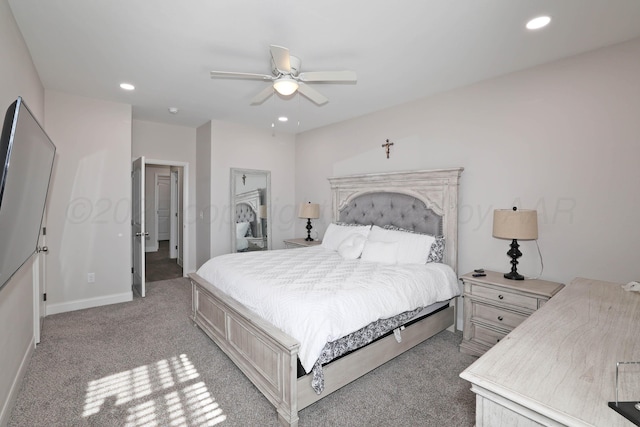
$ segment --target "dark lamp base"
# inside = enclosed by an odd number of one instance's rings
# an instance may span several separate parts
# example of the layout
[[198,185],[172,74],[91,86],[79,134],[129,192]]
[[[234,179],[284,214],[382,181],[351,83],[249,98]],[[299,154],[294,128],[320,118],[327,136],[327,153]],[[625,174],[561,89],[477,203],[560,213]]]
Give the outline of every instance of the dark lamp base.
[[524,280],[525,278],[524,276],[519,274],[520,273],[515,272],[511,271],[513,272],[505,273],[504,276],[506,279],[515,280]]
[[307,222],[307,223],[306,227],[308,235],[307,236],[305,239],[305,241],[312,241],[314,240],[311,236],[310,234],[312,229],[311,221],[310,217]]
[[508,256],[511,257],[511,263],[512,267],[510,272],[504,274],[504,277],[511,280],[524,280],[524,276],[517,272],[517,266],[518,262],[517,259],[523,254],[519,250],[519,245],[516,239],[513,239],[511,244],[510,249],[507,253]]

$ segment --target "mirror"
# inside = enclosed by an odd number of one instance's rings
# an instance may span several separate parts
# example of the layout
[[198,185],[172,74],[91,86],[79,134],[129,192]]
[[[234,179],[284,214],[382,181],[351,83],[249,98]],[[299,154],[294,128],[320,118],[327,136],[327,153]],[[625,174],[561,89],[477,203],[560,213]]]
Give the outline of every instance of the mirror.
[[271,204],[270,171],[231,168],[231,246],[232,252],[243,252],[267,250],[271,248]]

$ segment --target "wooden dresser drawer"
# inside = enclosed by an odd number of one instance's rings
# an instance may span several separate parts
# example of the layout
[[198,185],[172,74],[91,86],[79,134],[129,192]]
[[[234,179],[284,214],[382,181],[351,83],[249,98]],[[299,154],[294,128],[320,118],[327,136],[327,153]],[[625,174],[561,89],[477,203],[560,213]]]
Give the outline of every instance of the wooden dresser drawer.
[[483,286],[476,284],[472,285],[472,295],[491,300],[504,304],[527,308],[533,311],[537,310],[538,306],[538,299],[534,297],[525,296],[506,291]]
[[473,303],[473,309],[472,320],[476,320],[484,321],[505,327],[511,330],[523,322],[528,316],[516,313],[496,307],[479,303]]

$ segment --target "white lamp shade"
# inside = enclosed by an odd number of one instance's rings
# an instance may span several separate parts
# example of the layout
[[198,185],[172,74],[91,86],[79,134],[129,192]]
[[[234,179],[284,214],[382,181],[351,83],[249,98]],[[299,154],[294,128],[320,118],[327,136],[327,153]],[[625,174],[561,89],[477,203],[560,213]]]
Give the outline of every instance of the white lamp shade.
[[259,217],[262,218],[267,218],[267,205],[259,205]]
[[283,77],[276,80],[273,84],[274,89],[283,96],[287,96],[293,94],[298,88],[298,83],[294,80],[288,77]]
[[304,203],[299,206],[298,217],[300,218],[315,219],[319,218],[320,209],[319,208],[319,204]]
[[501,209],[499,210],[494,210],[493,223],[493,237],[504,239],[529,240],[533,240],[538,238],[538,233],[537,210],[523,210]]

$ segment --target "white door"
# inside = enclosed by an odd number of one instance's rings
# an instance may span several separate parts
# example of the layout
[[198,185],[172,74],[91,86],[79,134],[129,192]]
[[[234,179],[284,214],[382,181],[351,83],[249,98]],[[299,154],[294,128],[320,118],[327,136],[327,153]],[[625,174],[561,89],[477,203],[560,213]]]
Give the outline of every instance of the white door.
[[32,272],[34,285],[34,293],[35,297],[34,304],[34,312],[35,316],[34,321],[34,336],[36,344],[40,343],[41,332],[46,312],[46,280],[46,255],[48,251],[46,244],[45,227],[43,227],[40,234],[37,249],[36,259],[35,259]]
[[170,223],[170,259],[176,259],[178,256],[178,199],[179,195],[178,180],[178,171],[172,170],[171,173],[171,200]]
[[156,175],[156,210],[157,238],[159,241],[170,240],[170,230],[171,196],[170,175]]
[[145,184],[145,167],[144,156],[133,161],[132,174],[132,233],[133,261],[132,277],[133,288],[141,297],[145,297],[145,239],[148,234],[145,230],[144,194]]

